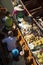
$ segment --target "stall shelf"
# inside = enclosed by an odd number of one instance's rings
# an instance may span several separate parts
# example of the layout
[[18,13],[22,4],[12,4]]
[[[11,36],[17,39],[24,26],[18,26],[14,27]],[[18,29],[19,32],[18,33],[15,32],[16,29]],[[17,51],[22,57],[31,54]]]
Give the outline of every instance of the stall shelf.
[[[34,18],[35,17],[35,15],[33,16],[32,13],[29,11],[29,9],[28,9],[29,7],[26,7],[25,0],[23,1],[23,0],[20,0],[21,4],[23,5],[24,8],[27,12],[28,13],[28,16],[30,14],[33,17],[34,22],[37,24],[37,25],[43,31],[43,27],[40,25],[40,23]],[[39,5],[40,7],[38,8],[38,11],[40,11],[43,14],[43,12],[39,10],[40,9],[42,8],[43,11],[43,7],[42,7]],[[26,1],[28,6],[28,1]],[[34,1],[33,2],[35,3]],[[31,5],[33,5],[31,4]],[[34,11],[33,12],[34,13]],[[38,5],[38,4],[37,5]],[[30,5],[29,5],[30,6]],[[35,8],[34,8],[35,9]],[[36,8],[37,9],[37,8]],[[37,11],[36,11],[37,12]],[[39,12],[38,12],[39,13]],[[37,15],[37,14],[36,14]],[[38,16],[37,16],[38,17]]]

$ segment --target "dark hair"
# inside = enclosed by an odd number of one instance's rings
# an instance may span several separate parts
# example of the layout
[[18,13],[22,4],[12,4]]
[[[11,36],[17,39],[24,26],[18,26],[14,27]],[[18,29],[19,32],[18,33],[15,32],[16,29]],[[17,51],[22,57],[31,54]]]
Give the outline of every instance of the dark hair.
[[18,30],[16,29],[14,30],[13,31],[13,36],[17,36],[18,34]]
[[10,12],[7,11],[5,15],[8,16],[9,16]]

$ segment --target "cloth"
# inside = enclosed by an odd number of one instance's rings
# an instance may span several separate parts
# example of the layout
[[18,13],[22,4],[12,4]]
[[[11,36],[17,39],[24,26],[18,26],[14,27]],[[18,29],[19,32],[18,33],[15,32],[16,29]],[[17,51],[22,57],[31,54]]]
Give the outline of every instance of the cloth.
[[13,23],[11,18],[6,16],[5,19],[5,25],[7,30],[10,30],[12,27]]
[[16,48],[16,44],[17,38],[15,37],[7,37],[9,38],[5,38],[1,41],[4,43],[8,43],[7,44],[8,51],[12,51],[12,49]]
[[5,19],[5,26],[8,26],[6,27],[12,26],[13,22],[12,24],[12,19],[11,18],[6,16]]
[[17,18],[23,18],[24,16],[24,11],[18,11],[17,16]]
[[17,10],[13,10],[12,14],[15,15],[13,14],[17,14]]

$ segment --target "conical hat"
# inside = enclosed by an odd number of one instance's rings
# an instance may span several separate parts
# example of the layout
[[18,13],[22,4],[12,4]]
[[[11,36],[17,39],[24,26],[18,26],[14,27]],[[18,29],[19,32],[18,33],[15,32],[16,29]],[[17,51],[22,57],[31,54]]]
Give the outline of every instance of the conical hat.
[[21,11],[25,10],[17,6],[13,8],[15,9],[13,10]]

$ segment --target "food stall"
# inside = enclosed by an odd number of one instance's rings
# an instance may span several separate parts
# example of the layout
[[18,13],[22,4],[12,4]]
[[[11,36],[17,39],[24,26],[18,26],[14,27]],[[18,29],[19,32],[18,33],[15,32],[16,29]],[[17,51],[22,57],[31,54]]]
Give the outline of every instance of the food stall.
[[[32,16],[25,6],[22,0],[21,3],[22,5],[26,11],[28,15],[23,17],[22,19],[21,17],[21,21],[19,18],[19,22],[16,24],[18,25],[23,36],[27,43],[28,47],[30,47],[30,51],[31,50],[33,54],[36,59],[36,60],[38,63],[40,65],[40,64],[43,65],[43,28],[40,23],[39,25],[37,21],[34,17],[33,18]],[[32,18],[32,20],[30,23],[29,16],[31,16]],[[43,20],[38,19],[41,21]],[[32,24],[32,22],[33,22],[33,23]]]
[[[36,11],[38,9],[38,10],[41,9],[42,7],[40,7],[40,5],[37,3],[38,5],[36,7],[38,7],[38,8],[34,9],[35,8],[35,6],[31,8],[29,8],[29,10],[27,10],[27,7],[25,7],[25,4],[27,5],[30,5],[30,4],[26,4],[27,2],[24,2],[25,0],[22,1],[22,0],[20,0],[20,5],[18,4],[14,7],[14,10],[18,11],[16,12],[16,15],[14,14],[16,18],[16,21],[15,22],[13,22],[14,26],[13,25],[10,31],[13,31],[14,36],[16,36],[17,37],[17,42],[19,47],[19,50],[23,50],[25,52],[23,53],[24,55],[23,56],[24,56],[24,60],[25,60],[26,65],[43,65],[43,22],[42,21],[43,21],[43,18],[41,20],[40,17],[36,17],[35,15],[33,15],[33,12],[35,10]],[[8,36],[8,32],[7,32],[7,36]],[[21,52],[20,55],[22,55]],[[30,7],[33,5],[29,6]],[[14,6],[14,3],[13,3]],[[36,0],[35,1],[36,2]],[[24,3],[26,3],[24,4]],[[16,8],[16,7],[18,7]],[[33,10],[32,9],[33,8]],[[15,28],[15,27],[17,27]],[[33,2],[34,3],[34,2]],[[32,3],[31,3],[32,4]],[[31,10],[30,10],[31,9]],[[38,22],[37,22],[38,21]],[[1,30],[2,31],[2,30]]]

